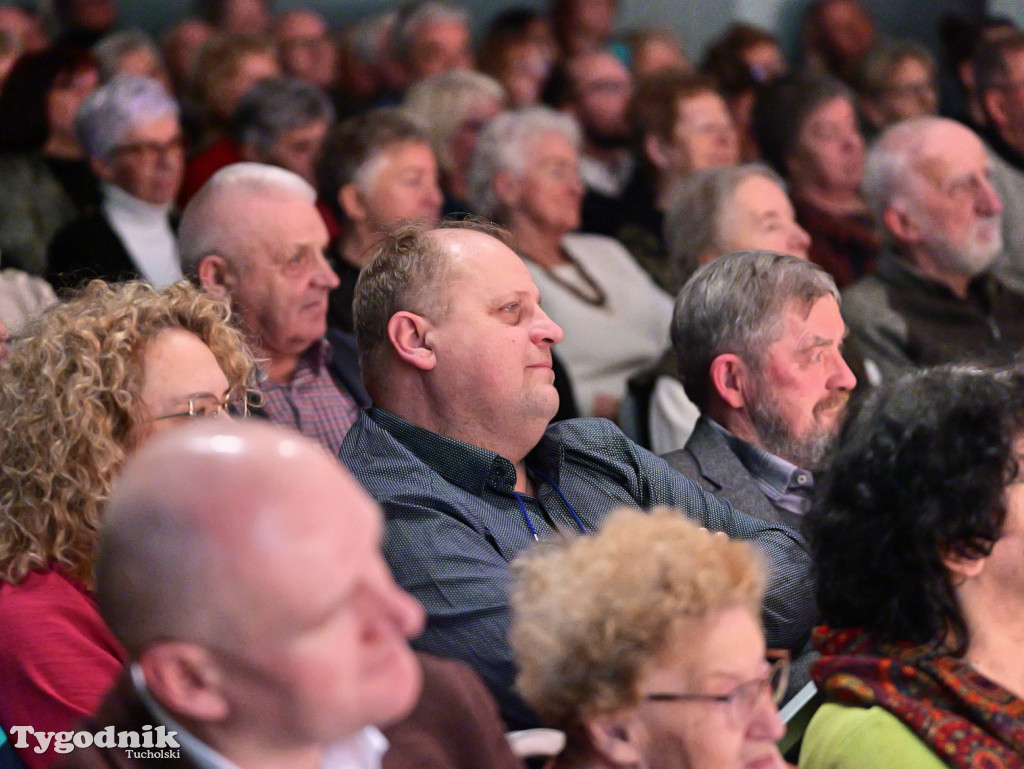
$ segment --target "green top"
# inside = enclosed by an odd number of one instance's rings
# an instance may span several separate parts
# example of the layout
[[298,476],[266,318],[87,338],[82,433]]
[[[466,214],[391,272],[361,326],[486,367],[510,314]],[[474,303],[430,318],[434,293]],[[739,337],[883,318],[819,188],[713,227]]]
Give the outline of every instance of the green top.
[[800,769],[947,769],[942,760],[906,726],[895,716],[878,706],[867,708],[826,703],[817,710],[806,731],[802,744],[799,762]]

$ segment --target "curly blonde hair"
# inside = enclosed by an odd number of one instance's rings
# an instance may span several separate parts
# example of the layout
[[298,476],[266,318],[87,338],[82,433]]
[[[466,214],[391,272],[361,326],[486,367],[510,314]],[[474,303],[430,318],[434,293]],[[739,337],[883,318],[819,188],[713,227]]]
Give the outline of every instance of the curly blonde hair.
[[0,580],[18,585],[31,571],[57,565],[91,586],[94,550],[101,511],[115,478],[137,439],[134,427],[145,419],[139,397],[144,383],[143,357],[147,344],[164,329],[180,328],[195,334],[210,348],[231,386],[255,390],[257,368],[240,332],[231,323],[228,305],[182,281],[160,292],[142,281],[110,285],[96,279],[65,304],[54,306],[28,326],[0,367],[0,419],[6,432],[0,448],[4,479],[0,489]]
[[569,753],[587,750],[583,717],[611,712],[639,703],[638,683],[645,666],[662,654],[682,621],[703,620],[722,609],[741,604],[759,618],[766,573],[752,546],[705,532],[677,511],[661,508],[649,513],[623,508],[612,513],[597,535],[536,546],[515,562],[511,599],[513,618],[510,639],[519,669],[517,689],[546,724],[567,732]]

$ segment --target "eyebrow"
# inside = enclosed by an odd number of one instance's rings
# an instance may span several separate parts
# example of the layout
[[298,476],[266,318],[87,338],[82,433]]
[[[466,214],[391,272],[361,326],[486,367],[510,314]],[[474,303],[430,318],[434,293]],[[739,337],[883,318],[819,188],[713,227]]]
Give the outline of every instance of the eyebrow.
[[828,347],[836,344],[836,339],[824,337],[818,335],[814,335],[809,343],[801,347],[801,349],[806,350],[821,347]]
[[[520,289],[522,290],[515,290],[497,295],[495,302],[501,305],[506,304],[511,299],[517,300],[534,298],[528,291]],[[539,295],[536,299],[539,305]]]

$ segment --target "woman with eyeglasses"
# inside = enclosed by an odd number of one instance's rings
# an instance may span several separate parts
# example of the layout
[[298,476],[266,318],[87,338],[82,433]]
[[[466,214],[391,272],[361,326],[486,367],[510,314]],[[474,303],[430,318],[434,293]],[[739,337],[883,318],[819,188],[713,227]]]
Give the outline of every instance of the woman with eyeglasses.
[[614,512],[597,535],[535,548],[517,563],[512,598],[514,617],[510,638],[520,671],[516,687],[545,723],[566,733],[566,747],[554,761],[554,769],[774,769],[785,766],[775,743],[785,732],[774,703],[786,689],[788,656],[767,652],[759,616],[766,573],[751,546],[709,533],[676,512],[663,509],[648,513],[625,509]]
[[[129,454],[156,432],[172,428],[193,416],[218,416],[234,402],[244,409],[246,392],[255,386],[255,366],[239,332],[230,323],[228,306],[182,282],[159,292],[141,281],[111,285],[96,280],[69,302],[52,307],[23,329],[0,366],[0,423],[5,431],[0,446],[0,716],[1,726],[30,725],[37,731],[60,732],[94,710],[124,664],[124,653],[100,617],[91,592],[97,531],[112,482]],[[55,753],[19,752],[28,769],[50,767]]]
[[1024,767],[1024,381],[1024,368],[997,370],[960,366],[921,371],[876,388],[857,406],[839,435],[837,450],[806,526],[816,570],[817,600],[825,625],[815,630],[814,641],[822,656],[811,674],[827,702],[816,711],[804,737],[799,764],[807,769],[896,767],[912,769]]

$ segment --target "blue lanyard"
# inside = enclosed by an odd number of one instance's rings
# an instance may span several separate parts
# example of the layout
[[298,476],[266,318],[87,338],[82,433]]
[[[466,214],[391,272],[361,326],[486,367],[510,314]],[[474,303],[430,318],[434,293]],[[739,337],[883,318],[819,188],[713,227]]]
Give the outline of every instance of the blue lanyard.
[[[555,489],[556,492],[570,513],[579,528],[581,533],[586,534],[587,532],[585,527],[573,508],[560,489],[551,479],[539,471],[533,469],[533,472]],[[534,526],[527,510],[518,492],[513,491],[522,512],[528,528],[534,540],[539,541],[539,537]]]

